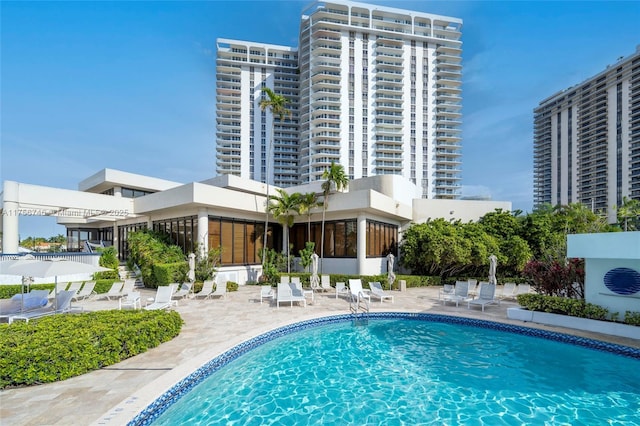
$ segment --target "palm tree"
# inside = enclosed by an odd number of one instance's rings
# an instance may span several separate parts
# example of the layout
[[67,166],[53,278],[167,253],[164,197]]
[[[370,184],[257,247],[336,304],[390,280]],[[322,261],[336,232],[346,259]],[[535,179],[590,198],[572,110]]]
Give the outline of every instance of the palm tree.
[[337,191],[341,191],[347,187],[348,183],[348,179],[343,166],[332,161],[330,167],[323,172],[322,178],[325,179],[321,186],[323,193],[323,209],[320,248],[321,246],[320,263],[320,273],[322,273],[322,266],[324,250],[325,215],[328,204],[328,197],[332,191],[333,186]]
[[[265,87],[261,90],[268,96],[260,101],[259,106],[263,112],[269,110],[274,117],[277,115],[282,123],[284,118],[291,117],[291,111],[285,107],[289,103],[290,103],[288,99],[276,93],[268,87]],[[265,208],[265,224],[263,244],[263,253],[262,260],[263,268],[266,260],[267,240],[269,217],[269,201],[270,197],[269,190],[269,174],[271,158],[271,150],[273,146],[273,142],[275,131],[275,122],[272,126],[270,145],[267,150],[266,163],[266,175],[264,180],[266,184],[266,198],[267,200]]]
[[312,191],[308,193],[302,194],[300,196],[300,214],[306,214],[308,220],[307,241],[311,241],[310,225],[311,211],[314,208],[322,205],[318,202],[318,195]]
[[[617,220],[620,225],[624,224],[624,231],[632,231],[636,230],[640,215],[640,201],[635,199],[630,199],[623,195],[623,202],[621,206],[615,206],[614,208],[617,212]],[[631,219],[631,223],[629,223],[629,219]]]
[[282,189],[276,189],[280,196],[272,195],[269,199],[268,210],[281,225],[286,228],[286,240],[287,266],[287,272],[290,273],[290,257],[289,230],[294,223],[295,214],[299,214],[300,207],[300,194],[298,193],[289,194]]

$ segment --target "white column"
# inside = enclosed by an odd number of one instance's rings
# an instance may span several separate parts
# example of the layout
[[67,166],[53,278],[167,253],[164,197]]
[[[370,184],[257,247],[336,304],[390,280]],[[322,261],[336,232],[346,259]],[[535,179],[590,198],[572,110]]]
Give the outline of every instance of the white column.
[[2,226],[2,252],[13,254],[18,252],[19,240],[19,206],[18,201],[19,183],[11,181],[5,181],[3,187]]
[[367,251],[366,240],[367,224],[365,214],[359,213],[357,217],[357,266],[358,264],[357,273],[360,275],[364,275],[366,270],[366,255]]
[[208,212],[206,208],[201,208],[198,212],[198,219],[197,228],[198,232],[197,239],[198,245],[200,252],[201,257],[205,257],[209,250],[208,243]]

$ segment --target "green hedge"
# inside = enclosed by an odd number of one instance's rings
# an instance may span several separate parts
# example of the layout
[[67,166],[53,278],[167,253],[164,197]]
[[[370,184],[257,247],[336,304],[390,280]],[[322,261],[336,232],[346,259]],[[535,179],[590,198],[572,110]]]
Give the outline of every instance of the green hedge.
[[522,294],[517,296],[517,301],[519,305],[529,310],[566,315],[570,316],[600,320],[608,320],[608,309],[596,305],[584,302],[584,300],[530,293],[528,294]]
[[151,288],[157,288],[158,286],[167,285],[173,283],[181,283],[186,280],[189,269],[188,262],[174,262],[176,263],[154,264],[151,266],[152,270],[153,280],[150,282],[145,281],[145,286]]
[[132,356],[139,354],[170,340],[179,334],[183,321],[177,312],[155,311],[99,311],[88,313],[55,315],[28,322],[16,322],[12,324],[0,324],[0,388],[39,384],[63,380],[114,364]]

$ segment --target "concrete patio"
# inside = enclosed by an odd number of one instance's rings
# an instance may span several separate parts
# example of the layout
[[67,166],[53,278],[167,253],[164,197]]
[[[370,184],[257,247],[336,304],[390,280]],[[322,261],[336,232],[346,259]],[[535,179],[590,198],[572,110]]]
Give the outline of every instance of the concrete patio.
[[[61,382],[0,391],[0,417],[2,425],[85,425],[96,424],[123,425],[175,383],[206,362],[243,341],[274,328],[304,320],[349,312],[349,303],[343,298],[336,299],[334,293],[316,293],[314,302],[306,307],[297,306],[276,308],[275,302],[260,304],[260,288],[255,286],[241,286],[239,291],[228,294],[226,300],[200,300],[190,299],[180,300],[176,309],[185,321],[182,331],[175,339],[145,353],[112,366]],[[518,305],[512,301],[504,301],[499,305],[488,306],[483,314],[478,307],[468,309],[465,303],[457,307],[451,303],[443,306],[438,299],[439,287],[410,288],[406,292],[393,291],[394,303],[372,301],[371,311],[425,312],[485,319],[500,322],[524,325],[524,323],[507,319],[506,309]],[[553,330],[640,348],[640,341],[553,327]],[[91,300],[79,303],[87,311],[119,308],[116,300]],[[143,304],[155,291],[142,289]],[[527,323],[528,326],[551,330],[550,327]]]

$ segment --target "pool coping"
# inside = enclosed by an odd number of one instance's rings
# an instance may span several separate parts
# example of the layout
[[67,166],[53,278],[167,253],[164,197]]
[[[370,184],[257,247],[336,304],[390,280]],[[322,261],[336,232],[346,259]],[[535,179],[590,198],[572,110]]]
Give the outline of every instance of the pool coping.
[[[282,336],[306,329],[332,323],[354,321],[353,314],[340,314],[308,319],[281,326],[245,340],[220,354],[219,350],[213,353],[205,353],[189,362],[189,371],[185,371],[188,366],[175,369],[174,374],[164,376],[145,387],[105,415],[97,424],[107,424],[119,417],[127,416],[127,424],[133,426],[150,424],[170,406],[197,385],[224,366],[255,348]],[[518,325],[497,322],[489,320],[468,318],[441,314],[400,312],[377,312],[368,314],[366,320],[395,319],[416,320],[447,323],[490,329],[541,338],[575,345],[632,358],[640,359],[640,349],[579,336]],[[158,395],[158,389],[167,389],[149,403],[142,402],[139,395],[150,390],[148,386],[153,386],[153,395]],[[200,362],[199,367],[193,370],[195,362]],[[173,385],[165,382],[173,380]],[[159,383],[161,379],[165,386]],[[145,406],[141,411],[140,405]]]

